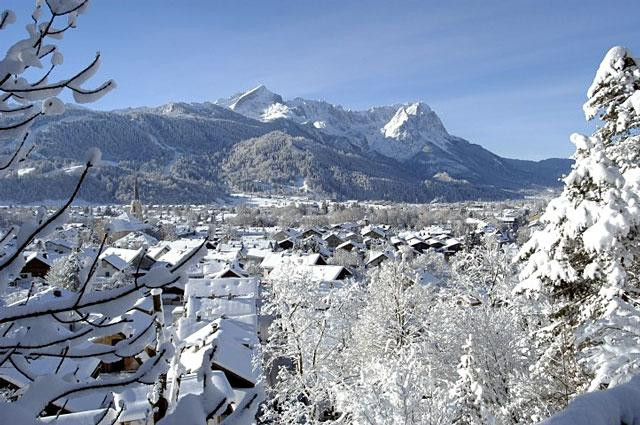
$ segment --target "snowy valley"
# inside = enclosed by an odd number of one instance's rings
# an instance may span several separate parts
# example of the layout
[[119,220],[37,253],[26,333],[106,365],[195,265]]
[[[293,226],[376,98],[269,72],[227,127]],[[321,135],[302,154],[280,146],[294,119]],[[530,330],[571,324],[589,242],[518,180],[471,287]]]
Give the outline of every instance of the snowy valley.
[[[139,0],[118,16],[116,33],[98,30],[119,9],[113,2],[94,2],[97,19],[90,20],[89,0],[36,0],[34,8],[0,11],[0,32],[10,40],[0,61],[0,350],[0,425],[535,425],[640,425],[640,62],[627,47],[613,46],[602,56],[576,102],[566,80],[555,87],[544,72],[526,80],[532,88],[513,90],[513,71],[519,84],[533,63],[554,55],[553,74],[572,49],[522,48],[516,36],[547,37],[547,23],[565,39],[589,40],[546,17],[565,17],[559,5],[544,10],[544,34],[523,24],[511,29],[513,10],[483,1],[481,11],[417,3],[391,9],[372,0],[366,11],[346,0],[326,15],[326,3],[302,4],[252,4],[248,15],[245,2],[194,2],[189,6]],[[498,111],[504,144],[523,126],[530,133],[556,124],[562,105],[549,103],[523,120],[516,108],[549,98],[566,97],[591,127],[590,135],[574,133],[569,137],[574,152],[570,158],[536,161],[505,158],[450,133],[436,112],[425,102],[395,103],[377,92],[383,105],[356,111],[324,101],[283,97],[262,85],[212,102],[192,102],[205,91],[196,83],[223,69],[228,80],[243,72],[245,83],[263,75],[284,83],[289,66],[319,67],[317,74],[296,74],[298,89],[313,75],[328,92],[333,83],[367,96],[370,78],[404,94],[427,81],[424,71],[452,93],[447,99],[462,110],[472,88],[472,109],[485,104]],[[95,29],[118,62],[105,70],[127,77],[121,87],[101,74],[102,52],[80,65],[74,60],[93,39],[67,44],[66,34],[75,33],[79,22]],[[129,94],[155,78],[167,78],[160,107],[104,108],[89,109],[121,90]],[[414,37],[430,18],[432,25],[455,23],[456,36]],[[486,50],[487,24],[511,28]],[[328,73],[316,53],[341,56]],[[286,40],[286,62],[265,53]],[[166,102],[176,81],[188,102]],[[514,1],[512,8],[533,22],[538,16]],[[248,45],[259,66],[244,66],[254,58],[235,51]],[[577,60],[572,69],[572,85],[584,64]],[[590,21],[571,10],[584,31]],[[229,63],[218,62],[223,49],[230,48]],[[426,45],[444,53],[421,56]],[[224,11],[215,22],[203,11]],[[540,137],[529,140],[557,153]],[[174,71],[194,67],[205,76]],[[193,45],[201,30],[208,42]],[[159,47],[162,59],[146,60]],[[357,57],[371,45],[375,55]],[[402,24],[385,33],[382,24]],[[491,19],[474,16],[488,8]],[[463,47],[482,53],[481,62]],[[163,91],[154,86],[143,99]],[[456,66],[462,57],[474,66]],[[266,20],[278,26],[263,31]],[[469,31],[480,20],[482,31]],[[322,40],[325,49],[310,48]]]

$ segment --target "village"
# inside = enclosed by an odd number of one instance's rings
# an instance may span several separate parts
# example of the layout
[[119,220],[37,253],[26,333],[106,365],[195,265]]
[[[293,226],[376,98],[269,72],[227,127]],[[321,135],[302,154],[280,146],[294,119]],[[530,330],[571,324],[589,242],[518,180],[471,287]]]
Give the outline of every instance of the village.
[[[161,206],[142,206],[136,183],[130,206],[72,207],[67,221],[45,239],[33,241],[24,253],[24,262],[17,279],[10,284],[10,305],[32,305],[82,290],[77,271],[91,263],[90,291],[99,291],[133,282],[155,269],[177,267],[198,254],[199,259],[188,267],[185,279],[159,289],[153,289],[133,303],[122,319],[128,323],[120,332],[107,333],[86,343],[113,349],[112,362],[94,356],[75,358],[34,354],[25,365],[5,361],[0,368],[0,388],[5,398],[15,397],[42,371],[56,369],[82,380],[131,373],[153,359],[158,338],[170,338],[178,351],[163,381],[169,400],[148,402],[152,384],[138,383],[110,399],[110,392],[97,390],[86,396],[60,398],[45,409],[45,414],[57,419],[58,423],[77,423],[106,409],[108,400],[121,408],[112,420],[119,424],[146,424],[150,415],[160,418],[182,398],[212,391],[219,406],[209,423],[238,423],[256,416],[265,386],[274,380],[276,371],[263,371],[256,360],[262,343],[268,340],[273,315],[261,312],[263,292],[269,292],[270,276],[287,267],[293,267],[314,282],[327,285],[347,285],[362,278],[366,272],[388,261],[401,261],[409,252],[413,257],[427,254],[440,257],[445,264],[451,257],[490,236],[501,244],[515,244],[519,229],[529,227],[530,210],[526,201],[510,209],[479,203],[433,206],[432,210],[466,211],[467,216],[458,225],[446,220],[420,228],[396,227],[372,222],[366,218],[330,224],[257,226],[255,209],[282,208],[304,208],[311,215],[319,211],[329,213],[362,208],[358,203],[326,203],[300,198],[262,200],[258,206]],[[416,280],[422,285],[440,285],[442,271],[423,269],[416,271]],[[119,346],[131,339],[145,339],[145,349],[139,352],[122,351]],[[370,211],[382,208],[392,210],[395,206],[371,204]],[[73,329],[76,323],[61,320],[60,325]],[[2,218],[8,226],[14,217],[3,214]],[[454,217],[441,211],[439,217]],[[30,214],[29,207],[19,214]]]

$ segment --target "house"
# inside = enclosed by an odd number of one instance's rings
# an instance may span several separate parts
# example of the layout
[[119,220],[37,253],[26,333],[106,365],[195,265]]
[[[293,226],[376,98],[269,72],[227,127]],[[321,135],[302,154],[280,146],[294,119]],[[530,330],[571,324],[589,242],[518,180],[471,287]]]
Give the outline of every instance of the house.
[[[32,376],[39,376],[48,374],[57,369],[60,376],[67,376],[71,379],[76,378],[80,380],[89,381],[98,377],[100,372],[100,360],[92,357],[66,357],[62,363],[58,356],[35,355],[31,356],[24,356],[20,362],[8,361],[0,363],[0,389],[6,389],[16,391],[31,385],[33,381]],[[53,403],[45,407],[44,412],[50,414],[59,412],[64,413],[76,412],[86,410],[87,405],[91,405],[92,400],[97,408],[100,402],[90,395],[88,400],[83,396],[68,398],[62,397],[53,401]],[[74,296],[72,292],[58,288],[51,288],[33,295],[30,302],[33,306],[40,302],[45,305],[55,300],[67,300]],[[55,331],[62,339],[76,335],[65,325],[54,320],[51,324],[51,328],[45,331]],[[91,350],[93,343],[89,341],[83,341],[73,347],[79,351]],[[27,332],[25,336],[33,341],[33,337],[42,338]],[[9,306],[21,304],[25,301],[20,299]],[[28,373],[26,376],[23,369],[28,364]],[[4,417],[0,422],[5,423]]]
[[400,246],[407,245],[407,241],[402,238],[396,236],[392,236],[390,239],[390,242],[393,247],[397,249],[399,249]]
[[107,278],[111,277],[116,273],[123,271],[137,263],[138,260],[141,260],[144,252],[143,247],[137,250],[111,247],[109,247],[102,252],[99,257],[99,268],[95,276]]
[[327,265],[326,259],[320,254],[316,253],[315,254],[311,254],[307,255],[301,257],[302,261],[301,260],[302,264],[309,265]]
[[46,252],[25,252],[25,262],[20,272],[20,276],[23,278],[37,277],[44,278],[51,268],[54,259],[60,256],[53,256]]
[[448,238],[444,243],[443,249],[446,251],[455,253],[462,249],[462,242],[455,238]]
[[305,230],[301,233],[300,237],[304,239],[308,238],[312,236],[315,236],[319,238],[322,238],[323,234],[323,232],[319,229],[315,227],[311,227],[311,228]]
[[[205,326],[184,339],[186,348],[180,357],[180,362],[188,373],[196,372],[208,365],[214,370],[222,372],[225,376],[228,383],[232,388],[254,388],[259,376],[253,366],[254,345],[257,341],[255,334],[251,334],[231,320],[221,320]],[[211,348],[212,353],[207,356],[202,355]],[[254,340],[250,342],[252,336]],[[245,342],[241,338],[246,338]]]
[[219,279],[226,278],[245,278],[249,276],[241,267],[238,262],[232,262],[231,264],[227,264],[224,268],[214,275],[214,277]]
[[362,238],[377,239],[385,239],[386,237],[386,233],[381,229],[377,227],[368,226],[364,228],[363,228],[361,232]]
[[294,246],[294,242],[290,239],[285,239],[278,242],[277,241],[277,246],[282,249],[285,250],[292,249]]
[[336,251],[339,250],[343,250],[348,252],[352,252],[354,250],[358,250],[359,248],[359,244],[355,243],[351,240],[347,240],[347,241],[343,243],[336,247]]
[[362,240],[361,236],[360,235],[353,232],[349,232],[344,236],[343,240],[347,241],[351,241],[357,243],[361,242]]
[[129,213],[123,213],[110,221],[107,226],[112,241],[116,241],[121,238],[124,237],[130,233],[138,231],[144,231],[150,229],[150,225],[141,221]]
[[189,279],[185,286],[184,297],[186,301],[184,317],[180,318],[178,325],[178,333],[183,337],[189,334],[193,328],[221,318],[232,318],[243,323],[255,334],[257,330],[257,318],[259,293],[257,278],[231,278],[217,279],[205,278],[203,279]]
[[426,240],[426,244],[431,248],[436,249],[436,250],[441,248],[444,246],[444,242],[442,240],[434,238],[433,238]]
[[142,231],[134,231],[119,239],[113,245],[118,248],[137,249],[143,246],[153,246],[157,244],[158,240],[152,236]]
[[430,245],[428,241],[426,242],[419,238],[415,237],[408,240],[407,243],[411,248],[420,253],[422,253],[429,249],[432,245]]
[[334,233],[328,233],[330,234],[326,235],[323,239],[327,247],[331,248],[335,248],[344,242],[343,240]]
[[52,239],[54,240],[49,240],[45,242],[45,249],[49,252],[54,252],[58,254],[68,254],[72,252],[75,247],[73,243],[63,239]]
[[155,332],[146,332],[147,329],[154,324],[155,318],[155,314],[162,312],[162,305],[154,304],[152,297],[148,296],[139,299],[135,304],[132,309],[119,318],[115,321],[125,320],[129,323],[125,330],[98,338],[93,341],[94,343],[113,346],[126,339],[131,338],[141,339],[146,342],[146,346],[145,350],[139,353],[133,353],[129,355],[115,357],[113,362],[106,361],[100,362],[100,373],[110,373],[129,372],[137,370],[141,364],[154,354]]
[[291,229],[283,229],[271,235],[271,238],[277,242],[287,239],[295,239],[298,237],[298,233],[295,230]]
[[393,258],[393,255],[389,253],[381,251],[370,251],[368,258],[365,264],[367,268],[377,267],[383,262]]
[[[182,338],[184,348],[179,355],[180,368],[171,368],[167,379],[171,384],[171,393],[177,394],[176,410],[185,409],[183,417],[196,418],[202,416],[201,405],[187,402],[190,395],[205,396],[212,405],[218,406],[217,413],[208,423],[223,423],[228,420],[233,423],[253,423],[260,400],[256,401],[259,391],[256,385],[260,372],[253,361],[258,343],[255,333],[247,329],[244,324],[233,319],[218,319],[204,325]],[[181,371],[179,376],[172,375],[177,371]],[[178,425],[182,423],[169,422]]]
[[[353,275],[346,267],[337,265],[318,265],[300,264],[295,264],[295,271],[302,276],[305,276],[312,281],[317,282],[329,282],[345,280]],[[277,274],[282,273],[283,268],[287,266],[287,262],[283,262],[274,269],[272,273]]]

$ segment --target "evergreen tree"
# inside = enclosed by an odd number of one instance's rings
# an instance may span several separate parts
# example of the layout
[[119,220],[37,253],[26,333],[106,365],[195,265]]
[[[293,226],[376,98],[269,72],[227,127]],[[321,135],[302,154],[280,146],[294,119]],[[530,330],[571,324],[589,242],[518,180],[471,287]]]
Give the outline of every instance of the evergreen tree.
[[69,256],[56,259],[53,263],[51,268],[46,276],[46,280],[50,285],[64,288],[74,292],[77,292],[81,287],[81,282],[80,273],[84,266],[79,254],[80,254],[78,250],[74,249]]
[[635,153],[626,154],[633,150],[637,151],[637,138],[633,134],[638,122],[633,103],[640,75],[635,62],[624,48],[616,47],[607,53],[588,92],[589,98],[584,108],[588,119],[598,115],[604,122],[592,137],[575,134],[570,137],[576,147],[575,162],[561,195],[550,202],[541,220],[546,225],[542,230],[535,232],[520,252],[520,258],[526,261],[521,276],[519,291],[535,295],[542,318],[538,339],[541,354],[532,378],[541,382],[541,399],[552,409],[562,408],[577,393],[626,380],[640,363],[633,354],[640,345],[639,334],[628,327],[638,315],[636,310],[638,289],[637,272],[638,245],[636,239],[640,224],[639,193],[640,171]]

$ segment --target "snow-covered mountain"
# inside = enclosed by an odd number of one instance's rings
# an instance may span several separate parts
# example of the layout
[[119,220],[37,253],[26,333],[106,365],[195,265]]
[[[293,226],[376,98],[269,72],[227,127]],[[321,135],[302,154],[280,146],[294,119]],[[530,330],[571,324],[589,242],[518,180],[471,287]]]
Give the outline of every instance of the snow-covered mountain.
[[[297,98],[290,101],[261,86],[215,102],[193,103],[173,102],[157,107],[132,108],[108,112],[71,107],[60,117],[45,117],[33,127],[36,149],[20,169],[3,175],[7,184],[0,185],[0,200],[22,202],[65,198],[78,177],[71,170],[84,160],[84,152],[94,145],[102,149],[104,165],[91,175],[80,194],[84,200],[104,202],[129,201],[135,174],[139,176],[142,197],[147,202],[210,202],[232,191],[292,191],[300,188],[339,199],[384,199],[397,201],[426,202],[431,200],[498,199],[522,196],[522,189],[536,189],[557,185],[559,176],[569,170],[570,160],[524,161],[502,158],[477,145],[449,134],[436,113],[422,102],[376,107],[363,111],[353,111],[321,101]],[[10,152],[10,145],[5,145],[0,154]]]
[[216,104],[227,107],[245,116],[265,122],[281,119],[287,119],[303,125],[310,125],[328,134],[349,138],[355,143],[359,143],[386,156],[401,160],[409,159],[432,144],[446,151],[450,136],[439,118],[424,102],[378,107],[363,111],[352,111],[324,102],[297,98],[284,102],[283,97],[268,90],[263,84],[244,93],[240,93],[228,98],[219,99]]

